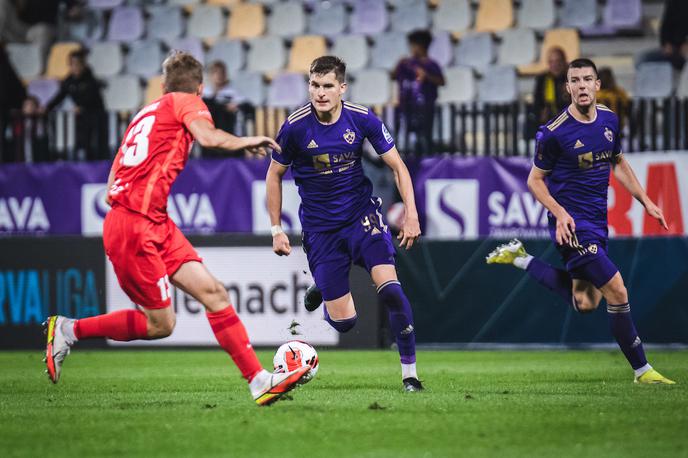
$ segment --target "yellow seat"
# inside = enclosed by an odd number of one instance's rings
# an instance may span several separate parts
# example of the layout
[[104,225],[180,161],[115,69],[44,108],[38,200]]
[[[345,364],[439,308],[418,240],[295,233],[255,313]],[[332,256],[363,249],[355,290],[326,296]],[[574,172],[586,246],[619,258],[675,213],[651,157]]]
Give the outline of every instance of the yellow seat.
[[227,34],[228,38],[235,38],[244,39],[257,37],[263,35],[266,27],[266,20],[264,10],[262,4],[246,4],[240,3],[231,8],[230,16],[228,21]]
[[307,74],[309,72],[310,66],[313,60],[319,57],[327,54],[327,45],[324,37],[315,35],[305,35],[294,38],[290,52],[288,70],[292,72],[299,72]]
[[559,47],[563,49],[565,53],[568,62],[580,57],[580,38],[577,30],[572,28],[561,28],[557,29],[551,29],[546,32],[544,38],[540,53],[540,61],[532,64],[523,65],[518,67],[519,72],[523,75],[534,75],[542,72],[547,69],[547,54],[550,48]]
[[209,4],[224,7],[229,9],[230,8],[242,2],[242,0],[206,0],[205,4]]
[[79,43],[73,42],[59,42],[54,44],[51,48],[46,69],[45,76],[49,78],[63,79],[69,74],[69,68],[68,57],[71,52],[82,49],[82,47]]
[[145,94],[144,104],[148,105],[163,95],[163,90],[162,86],[163,80],[162,74],[157,76],[153,76],[148,79]]
[[514,14],[512,0],[481,0],[477,12],[475,30],[478,32],[498,32],[509,28],[513,25],[514,19]]

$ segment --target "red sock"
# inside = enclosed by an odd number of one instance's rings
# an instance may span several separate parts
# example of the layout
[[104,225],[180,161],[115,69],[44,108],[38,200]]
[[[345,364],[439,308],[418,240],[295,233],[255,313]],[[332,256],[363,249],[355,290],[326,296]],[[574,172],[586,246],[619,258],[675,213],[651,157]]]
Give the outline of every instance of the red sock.
[[105,337],[119,341],[127,341],[147,338],[147,318],[145,314],[139,310],[121,310],[115,312],[77,320],[75,324],[74,332],[78,340],[101,337]]
[[250,381],[258,372],[263,369],[251,345],[245,328],[237,315],[231,303],[227,308],[217,312],[206,312],[207,318],[219,344],[231,357],[241,372],[243,377]]

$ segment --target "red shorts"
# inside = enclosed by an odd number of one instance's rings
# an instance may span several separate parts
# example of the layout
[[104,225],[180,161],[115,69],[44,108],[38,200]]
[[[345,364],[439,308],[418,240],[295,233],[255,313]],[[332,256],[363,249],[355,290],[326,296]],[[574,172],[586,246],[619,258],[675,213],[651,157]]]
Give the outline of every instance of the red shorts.
[[155,223],[144,216],[120,206],[115,206],[106,216],[103,229],[103,240],[106,254],[112,263],[120,285],[123,290],[134,303],[148,309],[157,309],[167,307],[171,304],[171,293],[169,279],[184,263],[192,261],[202,261],[190,243],[171,219],[161,223]]

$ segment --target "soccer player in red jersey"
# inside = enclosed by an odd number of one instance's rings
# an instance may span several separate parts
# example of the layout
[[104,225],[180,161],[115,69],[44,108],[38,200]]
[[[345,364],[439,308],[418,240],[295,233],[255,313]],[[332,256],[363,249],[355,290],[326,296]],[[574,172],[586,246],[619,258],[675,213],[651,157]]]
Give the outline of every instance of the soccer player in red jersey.
[[254,400],[260,405],[270,404],[304,381],[310,367],[301,368],[284,374],[273,374],[263,369],[254,352],[244,327],[230,302],[224,286],[207,270],[198,254],[167,214],[166,205],[171,186],[185,165],[194,139],[204,147],[232,150],[246,149],[255,154],[265,154],[264,147],[280,148],[273,140],[267,137],[237,137],[214,127],[209,111],[200,96],[202,89],[202,65],[188,53],[178,52],[169,56],[163,64],[164,84],[162,97],[142,109],[131,121],[114,161],[108,180],[108,202],[113,206],[104,221],[103,234],[104,246],[122,288],[139,309],[122,310],[102,315],[76,320],[54,315],[46,320],[47,332],[46,365],[50,379],[56,384],[59,380],[63,361],[77,340],[105,337],[120,341],[164,338],[171,334],[175,325],[175,314],[171,307],[170,284],[174,284],[204,305],[209,323],[220,345],[231,357],[247,381]]

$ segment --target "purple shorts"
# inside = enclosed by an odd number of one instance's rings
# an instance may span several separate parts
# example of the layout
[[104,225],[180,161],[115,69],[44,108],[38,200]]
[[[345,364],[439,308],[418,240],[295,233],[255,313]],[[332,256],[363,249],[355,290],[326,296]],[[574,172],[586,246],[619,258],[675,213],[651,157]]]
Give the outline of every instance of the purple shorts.
[[605,285],[619,270],[609,258],[607,252],[607,238],[593,231],[577,231],[576,236],[578,240],[579,248],[573,248],[567,245],[556,245],[567,270],[572,278],[589,281],[598,289]]
[[373,197],[370,204],[366,209],[354,222],[338,230],[323,232],[303,232],[303,248],[307,255],[310,269],[316,284],[322,293],[323,299],[328,301],[342,297],[350,291],[349,282],[349,273],[352,262],[365,268],[369,273],[374,266],[386,264],[394,265],[396,252],[389,229],[380,211],[381,200]]

